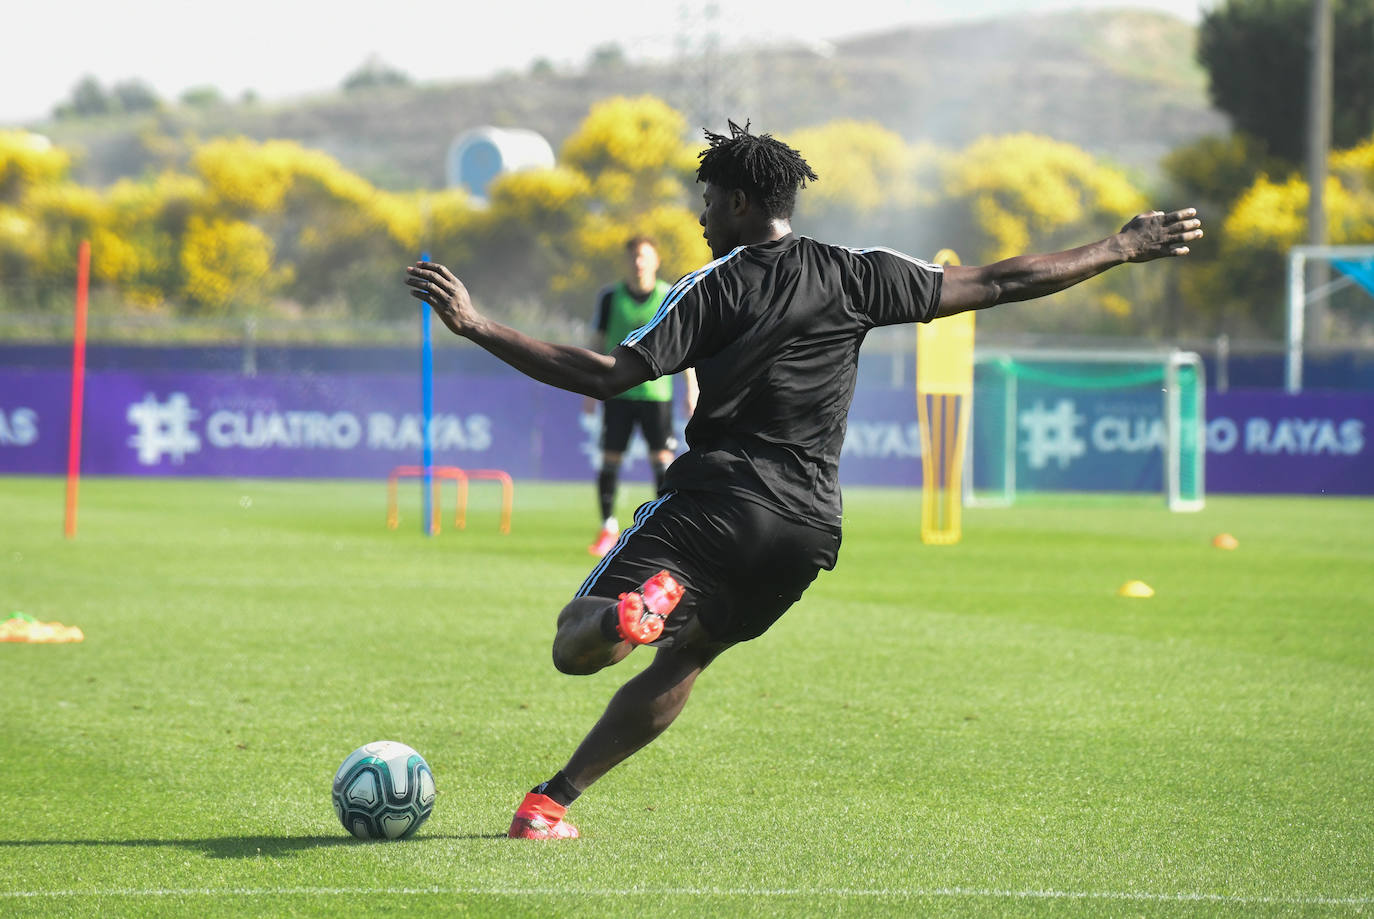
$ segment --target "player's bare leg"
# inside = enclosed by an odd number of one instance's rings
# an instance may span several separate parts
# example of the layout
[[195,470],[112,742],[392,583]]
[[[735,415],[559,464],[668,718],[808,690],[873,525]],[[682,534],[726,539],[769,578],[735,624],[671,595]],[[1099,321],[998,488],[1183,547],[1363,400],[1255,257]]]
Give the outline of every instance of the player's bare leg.
[[621,594],[614,603],[602,598],[578,598],[567,605],[559,616],[553,651],[554,664],[561,672],[582,675],[593,673],[624,658],[634,646],[655,641],[662,633],[667,619],[683,595],[684,589],[667,570],[661,570],[647,579],[638,589]]
[[659,649],[650,666],[624,684],[613,696],[600,719],[580,744],[562,771],[577,791],[583,791],[612,768],[657,738],[680,714],[700,673],[731,644],[709,641],[695,619],[683,630],[696,626],[696,642],[689,641],[680,647]]
[[[584,597],[573,600],[559,614],[552,656],[557,669],[567,674],[590,674],[621,660],[635,648],[634,644],[619,637],[610,637],[604,624],[609,617],[616,616],[620,602],[598,597]],[[561,771],[552,779],[532,789],[518,806],[507,834],[511,838],[542,840],[578,838],[578,829],[563,818],[568,807],[581,791]]]
[[[525,795],[507,834],[512,838],[539,839],[578,838],[577,828],[563,818],[569,805],[593,782],[662,733],[680,715],[698,674],[731,643],[713,641],[696,617],[690,618],[672,635],[672,647],[659,648],[651,665],[623,685],[612,698],[601,718],[581,743],[563,770]],[[563,672],[591,672],[623,658],[639,641],[611,641],[604,633],[608,611],[616,613],[620,629],[649,627],[639,638],[649,640],[661,632],[663,618],[651,612],[655,606],[670,612],[683,591],[665,570],[651,577],[639,592],[622,596],[614,608],[602,600],[587,597],[573,602],[562,612],[554,658]],[[643,610],[642,621],[627,626],[627,611]],[[584,671],[573,670],[570,662],[586,667]]]
[[566,674],[587,675],[619,662],[636,647],[623,639],[609,640],[603,631],[602,622],[608,610],[614,608],[616,602],[597,597],[584,597],[573,600],[560,612],[557,622],[557,630],[553,645],[553,657],[556,668]]

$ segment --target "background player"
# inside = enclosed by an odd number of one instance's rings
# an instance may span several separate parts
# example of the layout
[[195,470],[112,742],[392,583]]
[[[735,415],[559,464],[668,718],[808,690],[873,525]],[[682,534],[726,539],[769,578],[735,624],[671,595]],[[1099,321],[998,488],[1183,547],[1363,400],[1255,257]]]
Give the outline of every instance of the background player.
[[[596,488],[603,527],[588,551],[600,558],[612,549],[621,529],[614,513],[622,461],[633,431],[637,426],[648,447],[656,494],[661,489],[666,468],[673,460],[677,446],[673,425],[673,379],[668,375],[641,384],[604,401],[600,445],[602,453]],[[653,239],[640,235],[626,242],[627,273],[624,280],[607,286],[598,295],[592,326],[591,348],[608,354],[631,332],[651,320],[669,289],[669,285],[658,277],[660,258]],[[684,373],[688,418],[694,409],[697,394],[695,374],[689,367]],[[596,400],[588,396],[583,411],[591,415],[596,409]]]
[[513,838],[569,838],[579,833],[564,817],[568,805],[602,775],[657,737],[680,713],[699,674],[725,649],[762,634],[838,556],[841,514],[838,465],[862,340],[872,327],[934,318],[1052,294],[1122,264],[1185,255],[1203,232],[1194,210],[1142,213],[1110,237],[1065,252],[1011,258],[991,265],[943,268],[884,249],[847,249],[792,235],[790,221],[798,190],[817,177],[799,153],[767,135],[756,136],[731,122],[729,137],[708,132],[697,179],[705,184],[700,222],[715,260],[678,281],[655,316],[609,354],[536,340],[477,314],[463,284],[444,266],[424,261],[407,269],[411,294],[429,303],[450,330],[472,340],[535,380],[603,400],[652,378],[695,366],[701,394],[687,433],[689,450],[669,468],[662,496],[639,509],[635,522],[559,614],[552,655],[559,671],[586,675],[621,660],[639,644],[656,645],[654,661],[615,692],[604,713],[560,771],[525,796],[508,831]]

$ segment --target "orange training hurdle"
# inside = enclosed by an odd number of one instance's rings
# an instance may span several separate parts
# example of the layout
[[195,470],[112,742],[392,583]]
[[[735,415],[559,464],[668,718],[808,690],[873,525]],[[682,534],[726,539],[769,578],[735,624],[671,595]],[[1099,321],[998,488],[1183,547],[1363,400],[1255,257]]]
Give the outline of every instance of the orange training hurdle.
[[[469,480],[495,480],[502,485],[502,507],[499,532],[509,533],[513,508],[513,480],[505,471],[490,469],[466,470],[453,466],[434,466],[429,468],[433,479],[434,512],[431,533],[440,533],[441,501],[442,480],[450,479],[456,482],[456,502],[454,526],[459,529],[465,529],[469,484]],[[408,465],[394,467],[388,476],[387,495],[387,527],[395,530],[399,524],[398,495],[398,482],[401,477],[424,477],[425,467]]]

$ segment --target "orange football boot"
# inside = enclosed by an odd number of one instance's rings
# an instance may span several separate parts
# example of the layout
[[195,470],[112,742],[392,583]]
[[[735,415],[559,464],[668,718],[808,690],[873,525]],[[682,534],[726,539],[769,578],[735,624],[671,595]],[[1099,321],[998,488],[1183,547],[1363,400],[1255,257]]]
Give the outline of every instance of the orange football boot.
[[638,591],[620,594],[618,609],[618,630],[621,637],[632,644],[647,644],[657,639],[662,633],[666,619],[681,599],[684,589],[666,570],[662,570],[648,579]]
[[549,797],[532,791],[527,794],[515,814],[507,835],[511,838],[532,839],[550,839],[579,838],[578,829],[563,818],[567,808],[554,801]]

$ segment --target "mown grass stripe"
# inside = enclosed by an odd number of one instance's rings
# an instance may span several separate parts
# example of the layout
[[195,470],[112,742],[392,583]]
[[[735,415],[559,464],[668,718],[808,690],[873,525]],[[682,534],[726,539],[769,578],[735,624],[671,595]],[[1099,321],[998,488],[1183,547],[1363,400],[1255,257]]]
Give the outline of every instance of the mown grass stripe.
[[192,896],[268,897],[273,896],[364,896],[382,895],[405,896],[474,896],[555,897],[580,896],[618,898],[630,896],[747,897],[795,897],[905,899],[950,898],[1017,900],[1082,900],[1160,902],[1193,902],[1235,905],[1361,906],[1374,904],[1374,897],[1235,895],[1193,892],[1081,891],[1045,889],[1013,890],[986,888],[744,888],[680,887],[620,889],[437,887],[427,887],[139,888],[78,889],[43,891],[0,891],[0,898],[19,899],[102,897],[146,898]]

